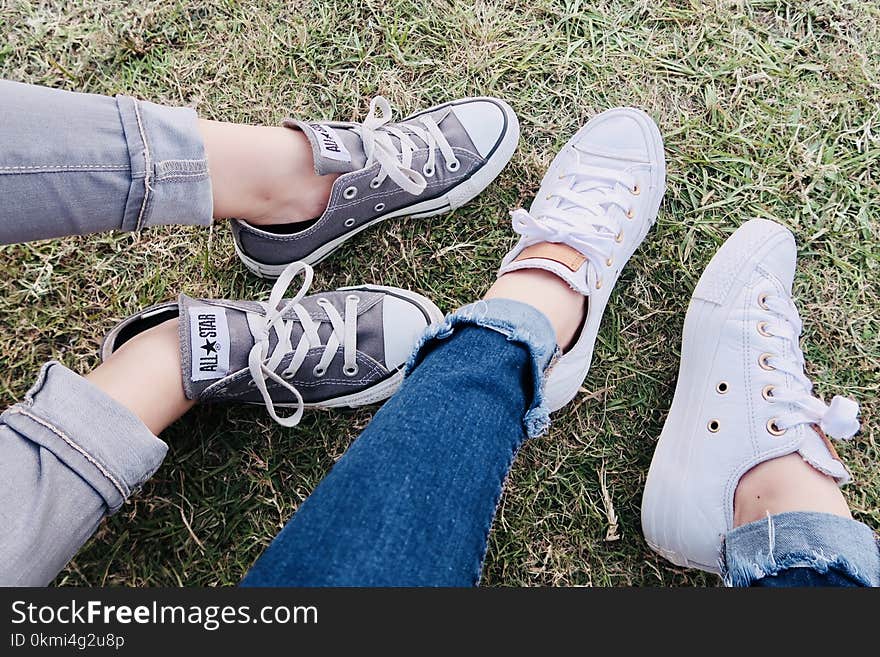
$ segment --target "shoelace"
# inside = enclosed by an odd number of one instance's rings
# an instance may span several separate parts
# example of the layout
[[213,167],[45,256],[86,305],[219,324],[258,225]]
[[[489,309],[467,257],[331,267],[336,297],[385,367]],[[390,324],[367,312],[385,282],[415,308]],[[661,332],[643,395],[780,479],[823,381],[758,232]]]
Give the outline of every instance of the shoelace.
[[787,403],[795,405],[797,409],[776,419],[776,427],[783,430],[802,424],[818,424],[827,435],[842,440],[849,440],[859,431],[859,405],[854,400],[836,395],[828,406],[812,394],[813,384],[804,373],[805,364],[804,357],[799,345],[802,323],[796,308],[790,298],[767,294],[763,299],[763,304],[777,319],[773,322],[765,322],[761,328],[767,333],[787,341],[794,355],[789,360],[774,355],[766,361],[768,365],[794,377],[795,387],[780,391],[774,389],[770,400],[774,403]]
[[[352,128],[362,139],[366,159],[365,168],[377,162],[381,165],[379,172],[371,184],[378,186],[388,177],[404,190],[414,195],[420,195],[427,186],[426,178],[434,175],[436,164],[436,152],[439,148],[449,171],[455,171],[461,166],[451,146],[433,118],[426,114],[416,119],[422,126],[410,122],[404,125],[389,125],[394,114],[389,103],[382,95],[371,100],[369,113],[361,125]],[[413,154],[420,148],[408,133],[414,135],[427,145],[429,155],[421,173],[412,169]],[[399,150],[391,136],[398,138]]]
[[[323,346],[317,331],[322,322],[314,320],[300,303],[313,281],[313,268],[304,262],[294,262],[285,269],[273,287],[268,302],[260,302],[266,314],[247,313],[247,321],[255,342],[249,354],[248,365],[253,383],[260,392],[269,414],[279,424],[286,427],[294,427],[300,422],[304,408],[302,394],[286,379],[292,379],[301,367],[310,349],[324,346],[323,355],[314,369],[315,376],[322,376],[336,355],[341,344],[343,348],[343,371],[348,377],[357,374],[357,323],[359,298],[355,295],[348,295],[345,300],[344,319],[332,304],[322,297],[317,302],[326,313],[333,330]],[[283,417],[278,415],[268,389],[269,379],[291,392],[296,400],[296,410],[291,416]],[[279,307],[288,288],[295,277],[302,272],[305,278],[297,293],[283,306]],[[296,320],[283,318],[292,310],[304,330],[295,350],[290,339]],[[294,355],[288,366],[279,374],[275,370],[292,350]],[[277,342],[270,355],[270,335],[274,330]]]
[[514,230],[520,235],[536,242],[561,242],[573,247],[585,256],[595,275],[597,289],[602,285],[601,273],[603,264],[612,258],[615,243],[622,238],[622,227],[620,217],[609,211],[613,207],[619,208],[624,215],[630,210],[621,188],[628,188],[632,194],[637,184],[633,176],[624,172],[579,163],[571,170],[561,175],[560,179],[572,179],[572,184],[568,187],[558,186],[550,190],[546,200],[559,199],[555,207],[543,210],[536,218],[523,208],[512,211],[511,216]]

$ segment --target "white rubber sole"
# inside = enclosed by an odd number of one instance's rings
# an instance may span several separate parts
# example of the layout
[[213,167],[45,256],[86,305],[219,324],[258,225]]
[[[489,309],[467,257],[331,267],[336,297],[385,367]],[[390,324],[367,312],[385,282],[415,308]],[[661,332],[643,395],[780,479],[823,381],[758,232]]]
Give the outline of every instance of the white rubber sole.
[[709,385],[710,368],[706,365],[713,362],[719,343],[710,337],[719,335],[724,324],[733,309],[729,302],[741,285],[746,284],[748,275],[782,237],[787,239],[788,231],[781,226],[767,220],[755,219],[744,224],[723,244],[708,264],[697,285],[686,314],[683,331],[680,369],[673,400],[650,466],[642,501],[642,527],[645,538],[650,548],[676,565],[695,568],[716,574],[720,572],[718,563],[702,563],[689,557],[682,514],[687,513],[683,490],[688,475],[694,446],[699,437],[694,435],[704,427],[693,418],[703,416],[702,405]]
[[[386,400],[395,393],[402,383],[405,374],[402,366],[390,377],[364,390],[350,394],[315,403],[307,403],[303,405],[305,409],[356,408],[376,403]],[[444,317],[444,313],[428,298],[417,293],[388,286],[372,285],[360,285],[340,288],[340,290],[363,289],[379,292],[389,292],[397,296],[410,299],[428,315],[428,325],[441,321]],[[277,408],[296,408],[296,403],[274,403]],[[262,400],[254,402],[243,402],[244,404],[263,406]]]
[[[583,384],[590,369],[594,347],[598,332],[591,336],[587,336],[585,327],[584,339],[590,341],[589,345],[582,345],[580,338],[571,351],[559,360],[551,371],[545,389],[545,402],[550,412],[557,411],[565,406],[575,398]],[[617,112],[623,112],[638,119],[639,123],[645,128],[651,137],[649,144],[652,154],[653,161],[658,163],[657,176],[659,192],[648,209],[652,221],[644,223],[641,233],[636,240],[623,265],[621,271],[655,223],[665,191],[666,164],[663,140],[658,127],[648,114],[636,108],[616,108],[600,113],[596,118]],[[617,277],[608,288],[608,294],[597,304],[598,295],[590,296],[590,302],[596,305],[589,311],[599,313],[599,324],[612,290],[617,281]],[[578,142],[583,132],[590,128],[590,121],[572,137],[563,149],[573,142]],[[570,362],[579,364],[573,367],[566,362],[566,356],[571,356]]]
[[[307,264],[316,265],[329,256],[348,240],[375,225],[388,219],[404,216],[415,218],[425,218],[449,212],[462,206],[477,196],[491,184],[509,162],[517,147],[520,135],[518,118],[511,107],[499,99],[490,99],[494,102],[499,103],[507,118],[508,129],[495,151],[481,168],[470,177],[449,190],[446,194],[381,215],[361,226],[320,247],[301,260]],[[262,263],[253,259],[242,251],[237,241],[233,240],[235,251],[239,258],[250,271],[261,278],[276,279],[290,263],[274,265]],[[481,100],[481,97],[461,99],[465,101]]]

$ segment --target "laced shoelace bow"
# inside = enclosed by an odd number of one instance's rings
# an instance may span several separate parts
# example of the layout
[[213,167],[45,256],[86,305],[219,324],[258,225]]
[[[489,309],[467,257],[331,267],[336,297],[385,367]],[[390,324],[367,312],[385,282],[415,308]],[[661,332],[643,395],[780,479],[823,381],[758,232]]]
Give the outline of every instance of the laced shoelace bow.
[[802,323],[796,308],[790,298],[767,294],[760,298],[760,304],[776,318],[770,322],[763,322],[760,328],[763,332],[786,341],[791,349],[791,358],[783,358],[777,355],[771,355],[765,364],[775,369],[788,374],[793,378],[793,385],[783,390],[774,387],[768,400],[774,403],[793,404],[796,409],[775,419],[776,427],[782,431],[801,424],[817,424],[828,436],[841,440],[849,440],[859,431],[859,404],[850,398],[835,396],[828,405],[812,394],[813,384],[804,373],[805,361],[799,345]]
[[[436,153],[439,148],[449,171],[455,171],[461,166],[451,146],[434,119],[426,114],[415,119],[420,125],[410,122],[404,125],[392,125],[393,111],[388,101],[382,95],[371,99],[369,112],[363,123],[352,129],[361,137],[366,157],[365,167],[369,167],[375,163],[380,163],[380,171],[371,184],[377,187],[387,178],[391,178],[399,187],[413,195],[420,195],[427,186],[426,178],[434,175],[437,162]],[[413,155],[420,147],[413,141],[413,134],[426,144],[430,154],[421,172],[412,169]],[[398,140],[396,145],[392,136]]]
[[[546,241],[563,243],[573,247],[585,256],[594,273],[597,290],[602,284],[602,267],[612,261],[614,247],[623,237],[622,215],[629,216],[630,210],[623,188],[628,189],[632,193],[639,188],[633,175],[623,172],[579,163],[558,178],[572,180],[567,188],[560,185],[551,188],[546,200],[559,199],[555,206],[542,209],[539,216],[533,216],[522,207],[510,213],[515,232],[534,243]],[[610,213],[612,207],[620,208],[621,213]]]
[[[266,314],[247,313],[247,321],[255,342],[248,355],[248,366],[254,386],[259,390],[269,414],[279,424],[286,427],[296,426],[301,420],[304,408],[303,396],[290,381],[297,373],[308,355],[310,349],[324,347],[323,354],[312,372],[318,377],[322,376],[338,353],[339,345],[343,346],[343,371],[346,376],[357,375],[357,325],[359,297],[351,293],[346,297],[343,317],[329,301],[321,297],[317,302],[326,314],[333,330],[323,345],[318,333],[321,322],[314,320],[300,302],[307,292],[313,280],[313,268],[306,263],[294,262],[285,269],[273,287],[268,301],[260,303]],[[278,415],[268,389],[268,381],[273,381],[293,394],[296,401],[296,409],[292,415],[284,417]],[[305,279],[294,297],[280,307],[285,293],[295,277],[302,272]],[[296,322],[302,327],[303,333],[294,349],[291,341],[291,334]],[[285,369],[279,374],[276,370],[287,355],[292,352],[293,356]],[[273,331],[278,340],[272,350],[270,337]],[[292,313],[296,319],[284,319]]]

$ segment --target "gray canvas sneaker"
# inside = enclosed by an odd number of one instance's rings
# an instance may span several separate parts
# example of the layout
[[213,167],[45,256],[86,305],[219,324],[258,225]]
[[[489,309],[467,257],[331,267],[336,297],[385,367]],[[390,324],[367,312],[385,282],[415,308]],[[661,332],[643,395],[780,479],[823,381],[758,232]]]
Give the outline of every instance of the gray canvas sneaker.
[[[313,275],[311,266],[295,262],[283,271],[266,302],[195,299],[182,294],[178,300],[152,306],[122,321],[105,337],[101,352],[103,360],[137,334],[170,319],[178,317],[183,387],[187,398],[201,402],[235,402],[266,405],[269,415],[284,427],[297,425],[305,407],[356,407],[381,401],[392,395],[402,382],[404,364],[426,326],[443,318],[441,311],[426,297],[402,289],[369,285],[342,288],[336,291],[305,296]],[[298,292],[291,299],[282,299],[293,278],[302,272],[305,278]],[[296,409],[290,416],[278,416],[276,406]]]
[[240,220],[231,221],[237,255],[251,271],[264,278],[276,278],[289,263],[296,261],[316,264],[362,230],[385,219],[400,216],[426,217],[454,210],[475,197],[494,180],[513,155],[519,138],[519,123],[513,111],[505,102],[492,98],[468,98],[436,106],[397,122],[392,122],[392,110],[385,98],[377,97],[371,101],[369,114],[362,124],[342,122],[306,122],[290,119],[284,121],[283,126],[304,132],[312,147],[316,172],[320,175],[335,173],[341,174],[332,187],[329,203],[322,216],[312,221],[258,228]]

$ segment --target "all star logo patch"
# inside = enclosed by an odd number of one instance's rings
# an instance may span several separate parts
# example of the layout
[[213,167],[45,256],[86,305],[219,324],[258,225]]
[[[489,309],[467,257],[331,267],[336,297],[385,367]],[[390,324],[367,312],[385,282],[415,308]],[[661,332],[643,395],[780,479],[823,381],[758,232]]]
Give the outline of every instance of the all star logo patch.
[[228,374],[229,366],[229,352],[230,344],[228,326],[225,309],[212,306],[189,307],[190,334],[192,363],[191,377],[192,381],[198,381],[222,378]]
[[319,146],[320,154],[323,158],[350,163],[351,161],[351,156],[336,131],[331,127],[323,124],[315,123],[310,123],[309,125],[316,135]]

